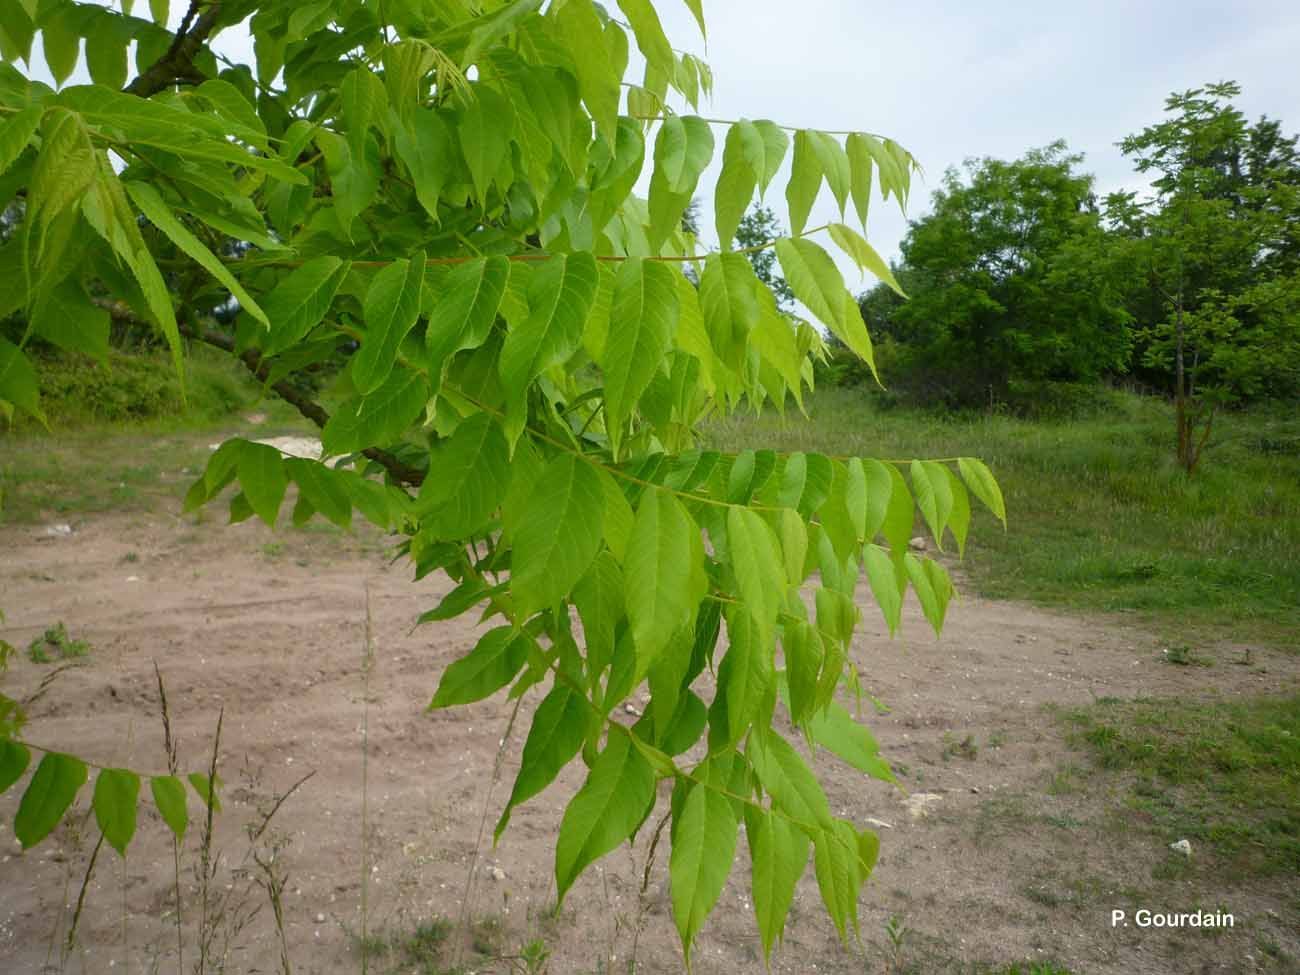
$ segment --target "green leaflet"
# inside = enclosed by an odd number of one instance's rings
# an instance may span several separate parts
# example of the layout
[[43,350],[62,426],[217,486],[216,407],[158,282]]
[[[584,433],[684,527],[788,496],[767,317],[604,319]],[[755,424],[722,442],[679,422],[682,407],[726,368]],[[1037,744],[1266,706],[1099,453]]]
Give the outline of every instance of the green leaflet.
[[617,327],[611,330],[605,345],[604,358],[606,425],[616,456],[621,438],[621,431],[671,346],[678,322],[678,295],[675,277],[679,273],[660,262],[632,259],[624,262],[615,280],[611,316]]
[[337,410],[323,429],[321,437],[325,455],[339,455],[361,450],[370,446],[394,443],[424,409],[427,397],[427,387],[421,375],[398,365],[379,389],[365,397],[352,397]]
[[80,54],[81,38],[72,25],[69,13],[65,11],[48,19],[42,26],[42,44],[47,66],[57,85],[62,86],[75,69]]
[[344,77],[339,86],[343,123],[348,134],[349,147],[353,158],[364,157],[369,128],[373,125],[385,128],[388,110],[387,92],[382,81],[372,72],[364,67],[357,67]]
[[123,856],[136,828],[136,817],[140,780],[134,772],[122,769],[102,769],[97,777],[93,797],[93,808],[97,823],[109,844]]
[[813,713],[805,726],[812,740],[863,773],[880,780],[892,783],[896,781],[889,764],[879,757],[879,745],[866,727],[852,717],[849,712],[833,700],[823,709]]
[[890,547],[893,558],[898,561],[907,550],[914,522],[914,513],[913,500],[903,476],[896,466],[890,464],[886,466],[890,479],[891,487],[885,519],[880,530]]
[[922,560],[908,552],[903,559],[908,577],[911,581],[926,618],[931,623],[937,638],[941,632],[948,605],[954,592],[950,579],[945,569],[938,563],[928,559]]
[[216,278],[239,302],[242,308],[265,325],[271,325],[268,316],[246,291],[230,271],[173,213],[156,189],[150,184],[137,181],[130,181],[125,184],[128,194],[144,215],[182,251]]
[[150,783],[152,796],[161,816],[178,841],[183,839],[187,826],[187,794],[181,781],[173,776],[153,776]]
[[777,241],[775,250],[783,272],[796,297],[858,356],[868,363],[872,362],[871,341],[855,301],[845,287],[841,274],[828,254],[813,241],[801,239],[782,239]]
[[745,752],[765,791],[773,797],[774,808],[796,822],[805,831],[829,827],[832,821],[829,804],[815,777],[803,759],[787,741],[774,731],[766,730],[760,732],[756,729],[749,737]]
[[943,549],[943,535],[953,508],[951,488],[947,470],[941,465],[934,462],[913,460],[910,466],[910,475],[917,506],[925,519],[939,548]]
[[523,415],[528,387],[542,372],[567,360],[580,346],[584,324],[597,289],[598,271],[594,258],[588,251],[572,254],[560,254],[548,260],[534,272],[528,286],[529,315],[521,325],[507,334],[499,359],[500,378],[510,397],[510,422],[507,429],[508,439],[514,441],[523,426]]
[[566,597],[590,567],[601,547],[604,490],[596,470],[588,460],[565,452],[549,462],[533,487],[525,511],[515,532],[512,562],[511,589],[517,613],[524,618],[555,604]]
[[701,175],[711,159],[714,148],[714,140],[710,125],[699,117],[671,115],[664,120],[657,135],[654,150],[655,171],[662,173],[667,189],[674,194],[692,193]]
[[196,772],[188,775],[187,780],[205,807],[209,807],[215,812],[220,812],[222,807],[218,790],[223,785],[219,776],[212,780],[205,774]]
[[44,423],[45,419],[40,407],[38,381],[34,367],[19,348],[3,338],[0,338],[0,399],[24,410]]
[[785,603],[786,575],[776,536],[760,515],[745,506],[733,505],[727,509],[727,542],[732,568],[737,580],[740,597],[748,609],[762,625],[772,626]]
[[906,298],[890,267],[869,243],[856,231],[844,224],[836,223],[830,225],[829,232],[831,237],[841,249],[860,269],[869,271],[901,296]]
[[959,557],[964,557],[964,550],[969,529],[971,514],[969,496],[964,485],[957,475],[945,465],[937,465],[947,474],[951,495],[952,507],[948,522],[948,527],[957,543]]
[[508,824],[513,809],[544,790],[577,753],[583,742],[587,725],[588,708],[582,697],[567,685],[558,680],[536,710],[522,753],[520,767],[508,803],[495,828],[494,839],[498,841]]
[[75,757],[61,753],[49,752],[44,755],[23,795],[13,821],[14,831],[24,850],[29,849],[47,836],[58,824],[88,778],[86,765]]
[[622,572],[612,553],[605,551],[600,553],[587,572],[574,588],[571,598],[581,620],[587,654],[587,666],[590,685],[594,686],[600,673],[612,658],[616,637],[616,628],[625,615],[624,584]]
[[702,37],[707,38],[707,34],[702,7],[702,0],[684,0],[693,15],[699,27]]
[[349,268],[349,263],[333,256],[322,256],[308,261],[288,274],[261,301],[262,308],[270,322],[270,332],[263,351],[266,356],[274,355],[298,343],[324,318]]
[[865,231],[868,216],[872,183],[872,158],[862,133],[851,133],[846,139],[845,147],[850,167],[850,185],[853,201],[861,223]]
[[564,813],[556,846],[556,874],[558,902],[562,903],[575,878],[591,863],[612,850],[632,835],[642,821],[654,797],[655,772],[639,749],[632,747],[628,731],[612,728],[605,748],[597,758],[583,786],[570,802]]
[[792,234],[796,236],[801,235],[806,228],[807,220],[819,191],[823,175],[813,140],[814,133],[801,129],[795,133],[792,172],[786,191]]
[[891,637],[896,634],[901,618],[902,597],[905,581],[898,576],[894,562],[884,550],[875,544],[867,543],[863,550],[863,563],[872,592],[887,624]]
[[958,458],[958,465],[962,478],[973,493],[996,515],[1006,528],[1007,522],[1004,500],[998,484],[986,465],[980,460],[972,458]]
[[437,299],[430,312],[426,333],[426,346],[431,374],[437,376],[453,354],[464,349],[477,348],[486,340],[500,308],[510,274],[510,262],[504,257],[477,258],[453,269],[441,282]]
[[3,175],[28,145],[39,128],[44,112],[43,106],[35,105],[24,109],[9,117],[0,125],[0,175]]
[[438,539],[459,540],[467,538],[484,528],[502,500],[511,481],[509,447],[499,426],[487,413],[477,413],[463,420],[449,438],[440,442],[430,455],[430,473],[421,486],[414,510],[421,516],[422,527]]
[[417,249],[410,260],[402,259],[385,266],[374,278],[366,293],[363,310],[367,330],[360,348],[351,361],[351,377],[357,392],[363,396],[376,390],[390,374],[402,341],[413,327],[420,313],[425,264],[425,252]]
[[97,85],[66,87],[58,96],[58,104],[79,114],[89,126],[118,134],[127,142],[150,146],[194,160],[208,160],[256,169],[276,179],[296,184],[307,184],[307,179],[292,166],[275,157],[252,153],[230,141],[227,123],[219,117],[176,107],[178,103],[156,98],[144,99]]
[[785,659],[787,684],[789,689],[789,708],[792,722],[801,726],[815,709],[817,687],[824,656],[824,652],[820,636],[814,626],[802,620],[788,620],[783,625],[782,645]]
[[765,144],[752,123],[743,120],[730,127],[724,146],[723,167],[715,189],[715,216],[718,239],[723,250],[730,250],[737,229],[753,197],[761,168],[765,161]]
[[659,488],[648,488],[644,492],[637,507],[624,566],[626,606],[639,659],[650,661],[666,645],[676,631],[689,623],[707,588],[702,562],[703,551],[698,529],[688,512],[672,494]]
[[265,126],[253,104],[239,88],[227,81],[219,79],[211,79],[201,83],[192,93],[207,102],[222,118],[231,134],[250,144],[266,149],[268,143]]
[[720,896],[733,862],[738,828],[737,815],[731,800],[715,788],[698,782],[689,788],[679,814],[674,816],[672,848],[669,867],[673,910],[688,968],[692,943]]
[[535,645],[532,637],[508,625],[491,630],[481,638],[470,653],[451,664],[444,673],[429,708],[431,710],[475,702],[491,695],[502,688],[514,678],[526,661],[530,647]]
[[878,837],[869,831],[859,835],[850,822],[836,819],[833,823],[813,834],[815,870],[822,898],[841,938],[846,940],[850,927],[856,935],[858,931],[858,899],[861,888],[874,866],[878,849]]
[[753,806],[747,806],[745,810],[747,839],[751,856],[752,871],[751,882],[755,916],[764,950],[765,960],[769,959],[773,945],[781,937],[797,884],[807,865],[810,843],[804,832],[783,817]]
[[335,472],[321,463],[301,458],[291,457],[283,460],[285,472],[299,487],[300,496],[306,498],[313,508],[331,522],[346,529],[351,525],[352,504],[345,481]]
[[850,189],[850,162],[845,150],[833,136],[819,131],[810,131],[809,139],[813,153],[839,208],[842,218],[844,214]]
[[622,79],[622,72],[613,62],[605,45],[594,40],[602,34],[603,28],[592,0],[570,0],[557,8],[552,7],[550,15],[556,18],[568,50],[573,56],[580,93],[597,127],[606,138],[613,141],[616,129],[620,94],[619,85]]
[[514,110],[512,104],[495,90],[484,85],[474,85],[475,95],[461,115],[457,129],[463,156],[469,168],[478,201],[483,208],[487,208],[487,192],[507,153],[514,122]]
[[674,55],[657,13],[649,0],[617,0],[619,7],[627,17],[636,38],[638,47],[648,64],[660,70],[670,71],[675,62]]
[[30,761],[30,752],[25,746],[18,742],[5,738],[0,740],[0,795],[8,790],[23,774],[26,770]]
[[[764,705],[772,688],[774,673],[773,657],[774,653],[773,627],[758,619],[743,605],[731,605],[726,613],[728,648],[718,669],[718,697],[722,699],[726,718],[726,743],[738,743],[753,722],[757,729],[765,723],[762,716]],[[719,738],[722,729],[715,729],[710,736],[711,751]]]
[[615,559],[621,563],[625,560],[634,522],[634,513],[627,498],[612,477],[602,472],[602,484],[605,496],[604,521],[603,528],[606,544]]
[[275,447],[245,441],[240,448],[238,463],[238,475],[243,493],[252,509],[268,526],[274,526],[287,486],[287,480],[281,454]]
[[758,179],[760,195],[764,193],[777,173],[789,147],[789,140],[783,129],[768,120],[758,120],[751,123],[744,120],[737,124],[741,127],[741,137],[745,155]]
[[714,348],[721,351],[737,345],[743,347],[752,329],[758,325],[760,310],[756,295],[756,288],[759,284],[749,261],[741,254],[730,252],[718,254],[711,254],[706,258],[700,282],[699,299],[706,328]]
[[395,126],[393,141],[397,156],[410,174],[418,202],[435,223],[439,222],[438,204],[448,177],[455,174],[459,163],[454,136],[440,116],[433,109],[417,108]]
[[98,175],[98,158],[82,119],[79,115],[61,108],[51,108],[44,113],[41,127],[42,147],[33,170],[28,195],[28,219],[34,220],[39,240],[43,239],[53,219],[78,200]]

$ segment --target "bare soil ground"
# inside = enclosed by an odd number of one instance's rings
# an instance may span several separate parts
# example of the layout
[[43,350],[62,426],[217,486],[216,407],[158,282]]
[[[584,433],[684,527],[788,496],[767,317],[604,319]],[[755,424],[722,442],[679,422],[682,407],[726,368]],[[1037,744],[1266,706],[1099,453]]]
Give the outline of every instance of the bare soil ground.
[[[490,831],[510,788],[538,692],[530,692],[502,750],[510,709],[503,697],[446,713],[425,710],[442,669],[474,644],[476,628],[464,621],[411,628],[449,586],[441,576],[412,585],[406,563],[390,564],[381,538],[321,529],[293,532],[172,512],[73,518],[71,536],[50,536],[42,525],[0,527],[0,605],[9,616],[3,635],[18,647],[58,620],[94,649],[30,709],[29,739],[108,765],[165,771],[154,664],[164,677],[184,770],[205,769],[220,708],[226,709],[220,754],[226,809],[216,819],[214,956],[231,972],[277,971],[280,948],[244,826],[308,771],[316,772],[283,805],[255,848],[277,846],[288,950],[295,972],[360,972],[363,883],[369,930],[407,937],[421,922],[440,915],[456,924],[438,963],[470,972],[503,972],[520,945],[540,937],[551,951],[550,972],[675,972],[682,968],[667,892],[666,851],[661,849],[641,890],[650,830],[583,876],[556,917],[551,854],[564,804],[581,780],[576,769],[518,811],[498,848]],[[902,637],[891,641],[870,605],[853,652],[866,688],[889,712],[863,708],[906,792],[868,779],[825,754],[816,761],[836,813],[883,821],[881,861],[862,898],[862,943],[843,947],[823,911],[810,865],[772,968],[776,972],[979,971],[1016,962],[1050,959],[1076,973],[1282,972],[1300,953],[1295,878],[1244,884],[1219,881],[1196,849],[1189,869],[1171,869],[1170,840],[1135,820],[1106,781],[1073,774],[1088,758],[1068,748],[1049,706],[1080,706],[1102,696],[1248,696],[1296,689],[1300,658],[1258,650],[1241,666],[1241,647],[1207,648],[1213,667],[1170,667],[1153,636],[1111,619],[1085,618],[968,597],[952,607],[943,639],[936,643],[915,605],[908,608]],[[163,824],[149,804],[126,862],[106,847],[90,880],[75,947],[62,963],[67,972],[177,971],[172,850]],[[25,854],[11,836],[17,788],[0,800],[0,972],[55,970],[94,838],[92,825],[67,827]],[[748,893],[748,855],[741,838],[736,869],[697,945],[694,970],[702,974],[764,971]],[[1229,910],[1237,927],[1218,934],[1111,927],[1111,909]],[[198,960],[197,825],[192,826],[180,861],[186,971]],[[52,668],[21,658],[6,678],[7,694],[29,693]],[[371,962],[370,971],[440,972],[399,948]],[[367,693],[363,684],[366,587],[370,589],[375,655]],[[884,932],[891,915],[907,927],[896,957]],[[907,794],[931,795],[923,818],[909,813]]]

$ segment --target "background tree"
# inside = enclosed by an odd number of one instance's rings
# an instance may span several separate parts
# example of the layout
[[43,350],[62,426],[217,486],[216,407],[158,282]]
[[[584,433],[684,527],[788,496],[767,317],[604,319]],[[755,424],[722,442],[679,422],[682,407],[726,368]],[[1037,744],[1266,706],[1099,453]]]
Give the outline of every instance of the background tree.
[[1241,92],[1238,84],[1226,82],[1171,95],[1166,104],[1167,118],[1120,142],[1122,149],[1135,160],[1138,172],[1154,174],[1151,195],[1140,201],[1137,194],[1118,195],[1108,202],[1112,217],[1145,274],[1147,293],[1138,299],[1144,310],[1138,333],[1141,366],[1173,377],[1177,461],[1191,474],[1211,433],[1215,411],[1224,405],[1271,394],[1293,393],[1300,384],[1300,211],[1300,165],[1295,137],[1283,138],[1278,123],[1264,118],[1252,126],[1230,101]]
[[[18,341],[0,340],[0,400],[40,418],[41,396],[26,348],[32,335],[76,351],[104,344],[110,316],[157,330],[181,369],[187,341],[224,349],[320,428],[327,465],[236,438],[218,448],[186,499],[190,508],[228,496],[231,518],[275,522],[294,485],[293,521],[366,519],[399,535],[417,578],[441,569],[457,584],[425,622],[473,612],[495,625],[441,677],[431,708],[470,703],[502,690],[542,693],[499,827],[576,759],[588,769],[559,826],[554,872],[560,901],[587,866],[639,832],[655,810],[660,780],[672,783],[666,816],[673,911],[686,954],[727,881],[742,818],[752,861],[755,915],[766,954],[775,943],[810,855],[825,905],[842,937],[856,929],[859,890],[876,862],[877,834],[835,815],[801,753],[777,730],[787,717],[805,739],[869,774],[893,781],[869,733],[835,699],[840,683],[856,679],[849,655],[864,575],[893,631],[909,584],[937,631],[953,589],[942,565],[907,550],[917,509],[940,545],[965,546],[972,492],[1004,518],[997,484],[979,461],[898,463],[752,450],[733,455],[697,449],[695,426],[711,413],[803,397],[816,333],[791,327],[749,260],[729,246],[751,202],[793,154],[786,196],[792,233],[772,246],[794,297],[851,351],[870,362],[871,338],[832,258],[811,236],[824,230],[859,265],[890,273],[859,231],[846,223],[806,227],[824,183],[845,219],[864,226],[871,187],[904,200],[915,161],[895,142],[858,132],[843,138],[766,121],[721,123],[685,113],[712,86],[707,64],[671,46],[648,0],[618,0],[619,18],[591,0],[374,3],[266,0],[191,6],[174,36],[159,23],[70,0],[4,5],[0,53],[27,62],[36,36],[60,85],[84,53],[94,84],[53,89],[8,65],[0,66],[0,204],[23,200],[21,222],[0,250],[0,317],[19,311],[26,325]],[[48,836],[88,780],[78,757],[46,752],[27,786],[13,827],[25,847]],[[109,843],[124,853],[134,831],[140,774],[105,768],[95,782],[94,814]],[[719,252],[700,253],[681,221],[718,144],[724,148],[714,201]],[[317,402],[292,377],[340,353],[347,360],[336,405]],[[23,777],[33,750],[7,718],[0,728],[0,789]],[[175,776],[156,776],[149,791],[169,827],[184,829],[184,792]],[[211,39],[247,21],[255,57],[240,65],[214,55]],[[647,684],[650,703],[636,724],[625,724],[623,702]],[[647,63],[642,83],[623,84],[632,42]],[[650,157],[649,197],[632,194]],[[199,775],[189,780],[205,802],[213,784]]]
[[1089,175],[1076,171],[1081,159],[1059,141],[1012,162],[987,159],[967,162],[964,175],[951,169],[933,198],[931,213],[910,225],[901,247],[903,257],[897,272],[911,300],[894,302],[880,285],[863,300],[863,314],[871,321],[878,321],[900,348],[894,377],[952,404],[980,404],[1018,380],[1088,380],[1125,368],[1128,352],[1127,314],[1111,281],[1103,231]]
[[777,268],[775,251],[764,245],[785,235],[785,230],[775,212],[769,207],[759,204],[748,210],[738,226],[733,240],[747,255],[757,277],[775,296],[778,307],[788,313],[793,307],[794,297],[791,289]]

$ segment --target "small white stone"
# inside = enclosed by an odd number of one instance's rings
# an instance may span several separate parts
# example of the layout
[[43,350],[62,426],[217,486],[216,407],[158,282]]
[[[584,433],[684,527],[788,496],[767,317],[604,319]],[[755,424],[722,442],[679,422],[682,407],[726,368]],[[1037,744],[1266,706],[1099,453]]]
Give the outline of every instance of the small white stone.
[[324,923],[326,920],[326,915],[323,913],[317,913],[316,918],[316,923]]
[[1175,852],[1180,853],[1189,858],[1192,852],[1190,842],[1186,839],[1181,839],[1169,845],[1170,849]]

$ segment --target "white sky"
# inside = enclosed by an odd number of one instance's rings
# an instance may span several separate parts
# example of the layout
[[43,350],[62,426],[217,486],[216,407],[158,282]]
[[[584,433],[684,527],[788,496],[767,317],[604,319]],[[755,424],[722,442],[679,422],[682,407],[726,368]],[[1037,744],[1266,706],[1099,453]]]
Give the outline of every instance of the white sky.
[[[867,0],[703,0],[710,39],[705,45],[684,0],[655,0],[672,44],[703,56],[714,69],[715,93],[700,114],[725,118],[769,118],[782,124],[831,129],[863,129],[891,136],[915,153],[927,176],[913,185],[910,216],[923,215],[945,169],[969,157],[1013,158],[1061,137],[1085,157],[1084,169],[1096,174],[1099,192],[1141,184],[1113,143],[1159,118],[1169,92],[1229,78],[1245,89],[1238,103],[1252,120],[1263,114],[1282,119],[1285,132],[1300,130],[1300,4],[1283,0],[1100,0],[996,2],[888,3]],[[875,196],[868,236],[886,259],[895,257],[907,224],[892,201],[885,207]],[[717,163],[700,183],[701,223],[706,241],[713,241],[712,187],[717,177]],[[239,27],[220,36],[218,47],[230,54],[250,52],[247,34]],[[808,226],[839,218],[825,188]],[[786,224],[783,172],[773,183],[766,198]],[[33,54],[33,74],[50,81],[37,42]],[[841,260],[850,288],[859,289],[857,270]],[[172,0],[172,19],[178,22],[184,5]],[[69,83],[89,80],[81,66]]]

